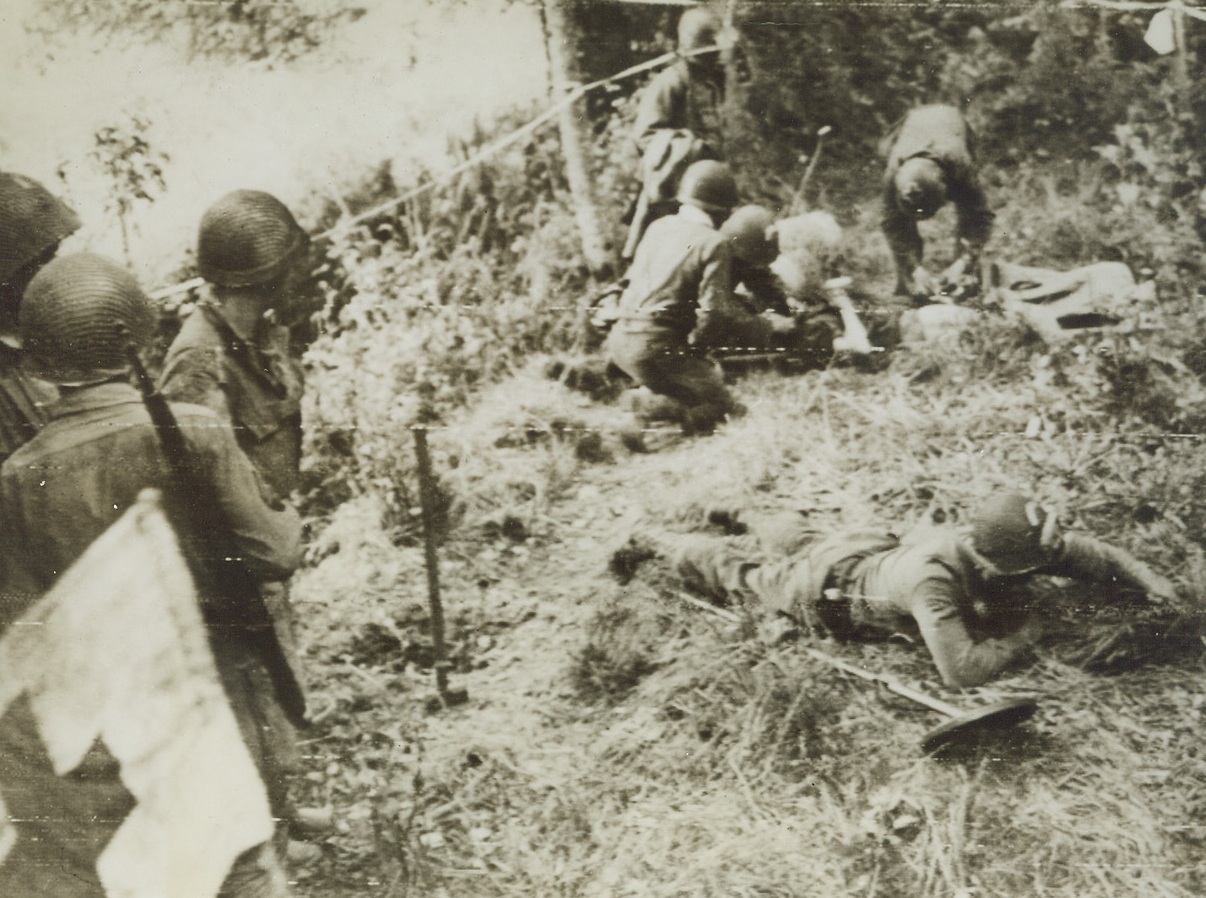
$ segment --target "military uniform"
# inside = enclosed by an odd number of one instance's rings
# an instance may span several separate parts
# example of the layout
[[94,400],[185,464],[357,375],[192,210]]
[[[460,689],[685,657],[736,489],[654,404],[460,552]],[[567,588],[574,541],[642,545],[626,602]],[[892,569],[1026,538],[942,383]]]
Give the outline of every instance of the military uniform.
[[22,369],[20,351],[0,342],[0,462],[8,457],[19,447],[32,438],[46,421],[46,407],[57,398],[57,390],[52,385],[31,376]]
[[[125,383],[110,382],[70,391],[49,409],[50,420],[38,435],[18,450],[0,469],[0,514],[6,523],[6,537],[0,544],[0,562],[6,588],[0,596],[0,625],[7,626],[31,601],[47,589],[109,525],[115,522],[145,488],[169,488],[167,470],[155,432],[137,391]],[[262,498],[259,480],[226,426],[208,409],[178,404],[173,409],[204,474],[214,485],[241,555],[257,580],[286,578],[300,562],[300,520],[293,510],[271,511]],[[251,645],[237,637],[211,641],[222,681],[245,740],[276,806],[283,784],[279,769],[293,760],[277,756],[282,742],[273,735],[276,728],[289,725],[276,699],[269,673]],[[239,859],[222,894],[247,898],[286,894],[278,859],[267,845]],[[97,821],[107,821],[126,795],[109,753],[94,747],[82,767],[88,795],[76,797],[97,811]],[[16,725],[5,730],[6,750],[19,749],[21,740],[36,745],[33,731]],[[80,882],[74,895],[102,897],[98,884]],[[77,851],[77,846],[63,845],[65,855]]]
[[1004,580],[987,578],[978,559],[954,530],[933,528],[902,542],[889,534],[865,531],[842,534],[812,542],[779,529],[778,540],[791,554],[785,559],[768,563],[718,538],[688,537],[678,545],[673,556],[676,569],[688,582],[716,596],[751,597],[765,608],[842,638],[864,638],[902,633],[921,636],[946,684],[968,688],[988,681],[1027,649],[1039,635],[1037,622],[1031,617],[1005,635],[986,635],[994,614],[1002,612],[1001,588],[1025,583],[1019,577],[1049,575],[1155,590],[1163,585],[1154,573],[1123,551],[1083,534],[1064,534],[1059,550],[1042,567]]
[[161,382],[165,395],[172,400],[197,404],[210,408],[230,423],[242,448],[265,481],[275,502],[286,499],[298,486],[302,436],[301,401],[304,383],[301,365],[288,353],[288,329],[261,321],[253,334],[239,334],[218,304],[208,300],[199,303],[172,344],[165,359]]
[[888,146],[881,226],[894,258],[898,275],[898,292],[908,292],[908,277],[923,262],[924,246],[914,215],[904,208],[896,184],[896,177],[903,163],[916,158],[932,160],[941,170],[948,202],[954,203],[957,219],[957,236],[963,247],[978,254],[990,237],[994,215],[978,182],[975,162],[974,135],[962,114],[953,106],[931,105],[913,109],[884,142]]
[[686,205],[678,213],[654,222],[641,242],[629,274],[629,283],[619,303],[618,317],[609,334],[606,348],[613,363],[640,384],[671,401],[665,416],[705,430],[720,420],[733,406],[722,376],[700,348],[723,339],[723,316],[733,308],[729,247],[703,211]]
[[633,140],[640,154],[644,154],[658,130],[685,130],[694,135],[714,158],[723,158],[723,141],[721,129],[721,119],[724,96],[723,72],[711,72],[681,59],[655,76],[642,94],[633,128]]

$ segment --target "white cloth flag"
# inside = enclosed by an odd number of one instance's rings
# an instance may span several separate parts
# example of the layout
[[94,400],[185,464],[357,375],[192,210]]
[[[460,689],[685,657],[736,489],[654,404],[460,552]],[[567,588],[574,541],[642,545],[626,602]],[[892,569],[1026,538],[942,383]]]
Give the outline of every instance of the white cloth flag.
[[[148,491],[0,639],[0,716],[24,697],[56,776],[63,777],[74,771],[99,739],[120,766],[120,781],[134,802],[95,862],[107,898],[213,898],[238,854],[271,838],[273,826],[265,790],[225,697],[209,645],[191,577],[156,494]],[[6,786],[37,797],[31,783],[5,783],[0,772],[0,865],[21,863],[22,819],[12,819],[4,803]],[[91,820],[61,820],[70,844],[83,843]],[[45,855],[37,863],[40,879],[61,875],[70,882],[72,860],[63,855],[63,870],[46,871]],[[69,797],[74,786],[71,777],[47,785]]]

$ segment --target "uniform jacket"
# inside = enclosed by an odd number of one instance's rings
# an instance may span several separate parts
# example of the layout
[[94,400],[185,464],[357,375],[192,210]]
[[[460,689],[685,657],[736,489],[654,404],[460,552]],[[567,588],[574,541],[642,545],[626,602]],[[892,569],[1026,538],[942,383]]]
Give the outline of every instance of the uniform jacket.
[[[867,556],[855,564],[835,585],[851,602],[851,619],[856,629],[889,634],[895,632],[918,633],[926,644],[944,681],[950,685],[975,686],[993,677],[1033,641],[1035,634],[1025,628],[997,638],[977,638],[972,631],[982,608],[993,609],[995,584],[985,579],[965,543],[952,531],[935,531],[926,538]],[[1030,575],[1060,576],[1092,582],[1116,582],[1143,589],[1148,581],[1148,570],[1125,552],[1084,534],[1065,534],[1060,552],[1049,564]]]
[[619,303],[619,319],[614,327],[623,333],[648,335],[651,341],[683,351],[692,343],[707,343],[710,318],[728,313],[733,309],[730,247],[702,210],[687,206],[674,215],[656,220],[643,237],[628,273],[629,283]]
[[885,140],[887,160],[884,191],[882,227],[899,268],[910,272],[920,264],[923,256],[923,244],[914,218],[902,208],[895,184],[895,176],[903,163],[912,158],[927,158],[937,163],[944,174],[948,199],[956,208],[958,237],[976,251],[988,241],[994,216],[977,181],[974,141],[974,135],[962,114],[955,107],[942,105],[916,107]]
[[[5,523],[5,538],[0,541],[0,569],[5,583],[0,595],[1,632],[134,503],[141,490],[166,486],[167,471],[154,428],[136,390],[126,383],[109,383],[68,392],[49,408],[49,423],[0,467],[0,517]],[[237,548],[253,575],[265,581],[287,577],[301,561],[300,520],[293,510],[273,511],[261,496],[261,482],[227,426],[208,409],[176,403],[172,408],[205,478],[214,484]],[[62,861],[86,867],[128,808],[129,799],[117,764],[102,743],[95,744],[53,800],[71,811],[67,821],[37,820],[39,848],[54,857],[45,893],[27,882],[30,893],[76,898],[98,898],[104,891],[93,877],[56,877]],[[244,740],[260,770],[271,797],[283,788],[279,756],[288,754],[278,734],[290,731],[268,674],[250,643],[240,639],[210,639],[218,671]],[[44,751],[31,715],[14,716],[0,732],[6,775],[20,783],[23,762],[39,767],[38,753]],[[258,884],[267,876],[250,860],[235,862],[240,875]],[[46,796],[16,796],[36,809],[45,810]]]
[[0,343],[0,462],[35,435],[46,420],[46,407],[57,398],[57,391],[51,384],[35,379],[21,369],[21,353],[9,346]]
[[[0,512],[7,531],[0,547],[7,582],[40,592],[48,588],[79,555],[134,502],[142,488],[165,488],[168,477],[155,432],[136,389],[124,383],[109,383],[69,392],[49,409],[50,422],[0,467]],[[300,562],[300,521],[293,510],[274,511],[265,504],[257,475],[238,447],[230,430],[208,409],[185,405],[172,406],[205,475],[215,484],[237,546],[254,576],[265,581],[287,577]],[[4,608],[0,621],[7,621],[22,608]]]
[[681,59],[657,75],[646,88],[641,97],[633,128],[633,139],[639,153],[644,154],[654,134],[661,129],[683,129],[691,132],[710,149],[712,154],[722,158],[723,144],[720,124],[724,93],[723,81],[698,68],[691,68],[685,60]]
[[[810,626],[826,627],[845,637],[885,636],[899,633],[921,636],[946,684],[968,688],[989,680],[1032,644],[1037,635],[1033,621],[1002,636],[985,636],[986,613],[1005,611],[998,596],[1007,584],[1013,591],[1033,576],[1048,575],[1148,589],[1158,579],[1147,567],[1122,550],[1083,534],[1065,534],[1060,549],[1046,566],[1025,576],[993,581],[985,579],[975,557],[955,531],[933,528],[902,541],[883,533],[863,532],[840,534],[796,548],[786,560],[763,564],[719,540],[694,538],[680,548],[675,561],[678,572],[713,594],[751,592],[765,608],[791,616]],[[826,598],[826,590],[835,590],[836,601]]]
[[206,406],[230,423],[241,446],[265,481],[274,500],[286,499],[298,485],[301,450],[301,403],[303,376],[300,364],[288,354],[288,329],[261,323],[254,334],[238,334],[215,302],[203,301],[185,321],[165,360],[161,381],[165,395],[172,400]]

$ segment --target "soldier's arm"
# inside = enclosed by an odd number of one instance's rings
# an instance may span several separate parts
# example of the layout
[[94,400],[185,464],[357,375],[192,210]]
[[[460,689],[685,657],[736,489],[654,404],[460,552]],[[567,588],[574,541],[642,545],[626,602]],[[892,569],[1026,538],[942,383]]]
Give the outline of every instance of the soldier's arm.
[[1154,601],[1164,601],[1175,596],[1176,589],[1173,583],[1124,550],[1088,535],[1077,533],[1068,533],[1063,535],[1063,545],[1058,557],[1047,572],[1056,575],[1098,583],[1111,583],[1142,590]]
[[258,581],[286,580],[302,561],[301,518],[292,507],[285,505],[274,509],[267,504],[261,480],[249,460],[238,446],[233,432],[225,422],[190,415],[182,423],[190,444],[204,465],[230,529],[235,545],[248,569]]
[[931,574],[920,582],[913,596],[912,612],[924,641],[944,682],[949,686],[972,687],[988,681],[1027,650],[1041,636],[1041,625],[1037,618],[1030,618],[1016,631],[1004,637],[976,640],[967,629],[961,610],[960,585],[943,569],[935,565]]
[[174,402],[184,402],[209,408],[226,421],[232,421],[231,413],[224,388],[223,362],[220,350],[210,347],[193,347],[169,354],[159,381],[159,386],[166,398]]
[[740,314],[732,296],[731,257],[728,245],[718,240],[705,249],[697,297],[696,325],[689,339],[690,344],[717,345],[723,343],[725,317]]
[[890,181],[886,184],[882,200],[881,228],[886,239],[896,267],[898,280],[897,287],[898,292],[908,293],[912,274],[922,263],[924,252],[924,245],[915,221],[901,209],[894,184]]
[[978,255],[990,238],[995,215],[988,205],[985,194],[972,174],[965,177],[953,178],[948,185],[948,197],[956,208],[957,230],[959,238],[973,254]]

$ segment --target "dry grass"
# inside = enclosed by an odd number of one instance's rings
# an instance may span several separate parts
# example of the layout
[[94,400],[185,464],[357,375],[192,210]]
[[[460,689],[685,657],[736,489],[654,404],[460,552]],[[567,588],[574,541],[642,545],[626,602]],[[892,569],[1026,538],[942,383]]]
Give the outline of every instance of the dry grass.
[[[371,621],[406,629],[399,608],[422,604],[419,554],[378,539],[327,534],[342,545],[308,574],[300,593],[311,600],[310,645],[331,711],[321,729],[323,775],[312,787],[335,805],[347,832],[333,839],[304,894],[685,898],[689,896],[1068,896],[1193,896],[1206,888],[1201,852],[1206,835],[1206,728],[1200,656],[1179,655],[1115,676],[1091,675],[1068,663],[1074,652],[1145,610],[1112,604],[1111,596],[1053,587],[1048,598],[1067,628],[1041,645],[1038,660],[980,689],[954,694],[940,686],[924,650],[898,643],[826,647],[857,664],[890,672],[968,709],[1005,696],[1039,694],[1041,710],[1031,726],[954,759],[920,758],[917,743],[938,717],[811,660],[790,643],[768,643],[755,618],[730,625],[679,601],[662,561],[648,560],[624,586],[607,574],[608,554],[635,533],[695,531],[784,509],[805,509],[816,528],[957,523],[966,509],[995,489],[1023,487],[1063,509],[1068,521],[1125,547],[1172,576],[1182,590],[1175,612],[1195,612],[1202,602],[1206,516],[1202,442],[1121,413],[1103,388],[1095,350],[1044,350],[1016,323],[1002,322],[945,346],[898,351],[887,370],[874,374],[843,366],[788,379],[768,373],[748,376],[734,387],[750,412],[712,436],[651,454],[631,455],[615,436],[623,417],[530,373],[501,389],[432,439],[461,514],[445,552],[445,589],[456,639],[466,645],[453,678],[470,688],[470,706],[417,720],[414,703],[430,689],[427,670],[349,669],[346,634]],[[1168,385],[1143,380],[1131,407],[1162,398]],[[596,434],[605,452],[584,457],[577,448],[583,434]],[[523,540],[496,523],[509,516],[522,524]],[[1195,385],[1175,386],[1189,410]]]

